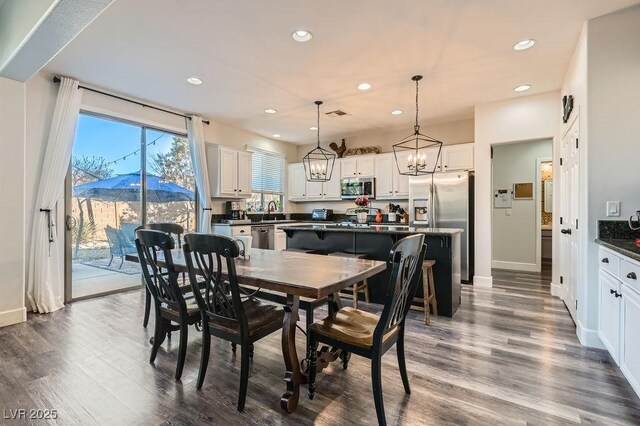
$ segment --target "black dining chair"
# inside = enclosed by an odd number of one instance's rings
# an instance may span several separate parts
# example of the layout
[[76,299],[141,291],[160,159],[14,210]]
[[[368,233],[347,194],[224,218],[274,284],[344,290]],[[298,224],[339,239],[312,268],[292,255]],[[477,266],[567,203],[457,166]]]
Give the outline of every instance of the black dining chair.
[[[161,231],[140,229],[135,232],[137,237],[135,241],[146,287],[154,301],[155,311],[155,327],[150,358],[150,363],[154,362],[158,351],[169,332],[177,328],[171,324],[176,322],[180,335],[177,365],[175,375],[176,380],[180,379],[183,369],[186,355],[188,336],[188,327],[200,321],[200,312],[194,298],[184,294],[185,290],[190,291],[190,287],[180,287],[178,283],[178,276],[173,261],[171,250],[175,248],[174,238]],[[163,268],[166,272],[161,272],[158,263],[159,253],[164,261]]]
[[[254,342],[283,328],[284,307],[264,303],[255,298],[252,294],[243,292],[238,283],[235,260],[239,255],[239,247],[233,239],[222,236],[207,234],[186,234],[183,248],[191,285],[202,316],[202,350],[200,367],[197,383],[198,390],[202,387],[208,365],[210,348],[210,336],[215,336],[241,346],[241,368],[240,387],[237,408],[239,412],[244,409],[248,384],[249,368],[249,359],[252,353]],[[223,264],[226,268],[226,279],[223,278]],[[201,293],[196,289],[203,289]]]
[[348,354],[353,353],[370,359],[373,393],[378,421],[381,426],[387,424],[384,410],[381,377],[381,356],[395,344],[401,377],[406,394],[410,394],[410,388],[406,369],[404,347],[405,319],[416,292],[426,248],[423,235],[413,235],[402,239],[392,246],[389,258],[392,267],[390,281],[383,310],[380,316],[346,306],[320,321],[314,323],[308,328],[311,355],[309,371],[309,398],[313,399],[315,394],[317,369],[317,347],[320,342],[342,350],[344,366],[347,369]]
[[[184,227],[175,223],[149,223],[138,226],[135,230],[134,235],[137,230],[143,229],[160,231],[165,233],[172,237],[177,244],[178,249],[182,247],[181,237],[184,233]],[[151,295],[145,286],[145,307],[143,323],[143,327],[147,327],[149,319],[151,307]]]

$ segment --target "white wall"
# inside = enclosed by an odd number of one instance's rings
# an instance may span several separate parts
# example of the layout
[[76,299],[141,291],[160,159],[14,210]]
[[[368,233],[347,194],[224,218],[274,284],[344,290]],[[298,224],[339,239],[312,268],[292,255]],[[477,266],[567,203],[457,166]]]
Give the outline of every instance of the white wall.
[[538,181],[538,159],[551,159],[554,144],[551,139],[521,143],[496,145],[493,151],[493,190],[500,189],[511,189],[514,183],[524,183],[531,182],[534,186],[534,199],[513,200],[510,216],[506,215],[507,209],[493,209],[492,233],[493,244],[492,267],[497,268],[531,271],[538,270],[538,260],[539,230],[538,193],[540,185]]
[[[585,250],[578,292],[578,323],[585,331],[578,335],[584,343],[597,345],[597,338],[588,338],[596,332],[598,307],[597,254],[598,247],[593,241],[597,235],[597,219],[625,220],[640,208],[640,170],[638,166],[639,152],[640,117],[640,5],[627,9],[591,20],[588,24],[587,62],[588,120],[586,124],[588,135],[586,151],[580,153],[586,157],[588,176],[588,197],[585,201],[588,208],[588,234],[584,239]],[[622,214],[620,218],[606,218],[605,211],[606,201],[622,201]]]
[[491,286],[492,222],[491,218],[493,201],[491,179],[491,145],[554,138],[558,132],[558,122],[561,112],[560,94],[556,91],[540,94],[520,97],[513,99],[482,104],[475,107],[475,146],[474,151],[475,185],[475,267],[474,285]]
[[0,159],[0,222],[2,226],[2,243],[0,247],[0,270],[2,271],[0,305],[0,326],[26,321],[26,311],[24,302],[25,284],[24,226],[25,204],[24,192],[25,142],[25,84],[0,77],[0,150],[1,154]]

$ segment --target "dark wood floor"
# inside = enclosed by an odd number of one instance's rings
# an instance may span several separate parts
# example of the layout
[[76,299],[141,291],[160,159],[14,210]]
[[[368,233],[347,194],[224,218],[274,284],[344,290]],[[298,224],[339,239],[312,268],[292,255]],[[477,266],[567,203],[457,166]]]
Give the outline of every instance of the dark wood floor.
[[[0,405],[2,409],[29,408],[58,409],[60,424],[376,424],[368,361],[354,356],[346,372],[336,364],[319,375],[316,400],[302,399],[297,413],[285,414],[278,405],[284,389],[280,337],[277,333],[256,344],[245,411],[239,414],[235,409],[239,375],[239,358],[233,355],[228,344],[214,339],[208,374],[202,391],[195,390],[201,339],[195,331],[189,336],[190,347],[181,383],[173,380],[178,338],[163,346],[154,365],[148,364],[150,328],[142,329],[142,292],[133,292],[70,304],[62,311],[49,315],[30,315],[27,323],[0,329]],[[453,319],[434,317],[431,327],[425,327],[418,312],[409,313],[406,357],[413,394],[405,396],[393,349],[384,357],[383,378],[386,413],[390,424],[640,424],[640,401],[605,351],[583,348],[577,341],[574,324],[560,301],[549,296],[549,273],[537,274],[494,271],[494,289],[480,289],[464,286],[462,306]],[[303,339],[299,339],[299,353],[303,353]],[[0,421],[16,425],[3,417]]]

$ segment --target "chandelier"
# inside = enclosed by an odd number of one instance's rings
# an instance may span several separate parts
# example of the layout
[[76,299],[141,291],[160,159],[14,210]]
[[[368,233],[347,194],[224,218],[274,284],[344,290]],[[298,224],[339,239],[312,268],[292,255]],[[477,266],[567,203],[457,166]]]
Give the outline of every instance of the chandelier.
[[323,101],[315,101],[317,108],[317,146],[303,157],[303,162],[306,180],[310,182],[326,182],[332,179],[331,178],[336,157],[336,154],[320,147],[320,106]]

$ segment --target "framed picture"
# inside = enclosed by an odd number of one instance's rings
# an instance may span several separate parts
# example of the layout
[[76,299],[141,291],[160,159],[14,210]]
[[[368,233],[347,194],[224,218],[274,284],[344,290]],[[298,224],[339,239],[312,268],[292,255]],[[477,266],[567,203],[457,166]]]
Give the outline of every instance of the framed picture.
[[518,199],[533,199],[534,193],[533,183],[514,183],[513,188],[513,198],[517,200]]

